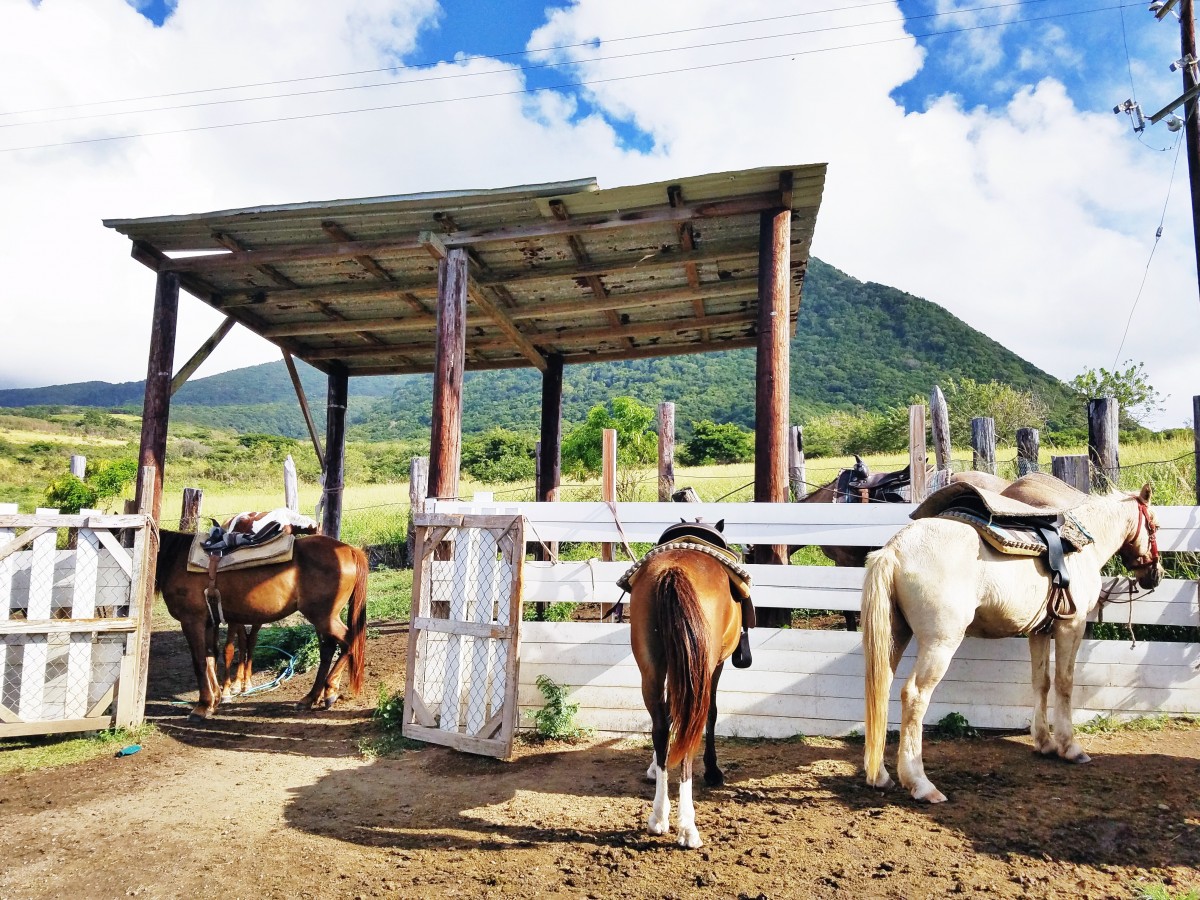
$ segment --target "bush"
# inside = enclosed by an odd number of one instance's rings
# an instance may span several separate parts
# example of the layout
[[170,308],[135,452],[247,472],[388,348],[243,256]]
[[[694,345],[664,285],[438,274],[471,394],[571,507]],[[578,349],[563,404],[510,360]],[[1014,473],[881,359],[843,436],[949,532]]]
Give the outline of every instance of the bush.
[[44,494],[45,507],[57,509],[64,513],[74,514],[85,508],[95,508],[98,498],[96,490],[85,483],[75,475],[69,474],[52,481]]
[[461,469],[478,481],[486,484],[509,483],[535,479],[535,463],[534,456],[535,442],[531,437],[502,428],[493,428],[483,434],[463,440]]
[[577,704],[567,702],[566,688],[559,685],[546,675],[539,675],[536,680],[536,685],[546,701],[544,707],[533,714],[535,736],[541,740],[574,741],[586,736],[590,730],[576,724],[574,720],[579,708]]
[[588,413],[586,421],[571,431],[562,444],[563,467],[571,476],[580,478],[600,473],[602,466],[602,431],[614,428],[617,432],[617,459],[620,467],[633,468],[653,464],[657,456],[657,437],[651,426],[654,420],[654,411],[631,397],[616,397],[611,402],[612,412],[603,404],[595,405]]
[[121,459],[103,460],[88,466],[87,480],[95,489],[98,499],[104,499],[120,496],[127,486],[133,483],[137,477],[139,468],[137,458],[123,458]]
[[754,456],[754,443],[753,434],[732,423],[717,424],[709,420],[701,420],[692,423],[693,435],[684,445],[681,459],[685,464],[692,465],[726,464],[751,461]]

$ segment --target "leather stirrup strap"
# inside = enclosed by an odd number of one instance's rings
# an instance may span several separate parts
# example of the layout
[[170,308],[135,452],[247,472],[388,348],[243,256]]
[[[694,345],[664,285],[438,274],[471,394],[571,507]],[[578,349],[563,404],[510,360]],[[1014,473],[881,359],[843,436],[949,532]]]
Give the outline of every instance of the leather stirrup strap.
[[204,596],[210,619],[214,625],[218,626],[225,623],[223,612],[221,593],[216,586],[217,569],[221,558],[219,553],[209,553],[208,570],[209,582],[204,591]]
[[1047,564],[1051,571],[1052,584],[1049,597],[1048,612],[1053,618],[1062,619],[1074,618],[1077,608],[1070,591],[1070,580],[1065,564],[1065,557],[1060,532],[1052,525],[1037,525],[1037,529],[1047,546]]

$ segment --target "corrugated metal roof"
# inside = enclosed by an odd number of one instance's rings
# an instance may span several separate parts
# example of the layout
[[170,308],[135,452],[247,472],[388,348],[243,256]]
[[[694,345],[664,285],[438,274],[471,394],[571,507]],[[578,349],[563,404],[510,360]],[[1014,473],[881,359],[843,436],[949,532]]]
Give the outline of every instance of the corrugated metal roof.
[[792,327],[824,183],[824,164],[728,172],[601,190],[593,179],[478,191],[456,191],[262,207],[104,222],[135,242],[135,257],[160,271],[177,270],[187,291],[321,370],[340,361],[352,375],[433,371],[435,342],[438,257],[448,248],[465,247],[471,261],[466,365],[469,369],[525,367],[539,355],[560,354],[566,363],[659,356],[746,346],[756,341],[759,214],[791,205]]

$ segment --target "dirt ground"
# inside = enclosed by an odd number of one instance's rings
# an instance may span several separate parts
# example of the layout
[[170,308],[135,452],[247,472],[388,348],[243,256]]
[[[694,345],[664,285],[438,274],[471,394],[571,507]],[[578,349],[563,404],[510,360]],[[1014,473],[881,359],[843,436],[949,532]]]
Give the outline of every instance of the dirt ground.
[[364,760],[358,751],[380,680],[395,688],[402,684],[405,627],[387,624],[369,644],[368,687],[361,699],[327,713],[300,713],[291,704],[309,688],[306,674],[279,690],[223,707],[211,723],[190,726],[183,702],[196,693],[183,642],[176,629],[154,634],[148,714],[161,730],[139,754],[0,780],[0,898],[119,897],[377,897],[392,896],[658,898],[907,897],[1131,897],[1138,882],[1200,887],[1200,729],[1085,736],[1093,764],[1081,768],[1033,756],[1025,735],[927,743],[927,769],[951,801],[936,807],[921,806],[895,790],[883,796],[861,783],[861,745],[851,741],[721,742],[718,752],[728,780],[722,789],[697,788],[697,821],[706,845],[698,851],[681,851],[670,837],[651,837],[643,827],[654,789],[642,779],[650,755],[646,742],[597,740],[575,747],[521,744],[513,761],[499,762],[432,747],[390,759]]

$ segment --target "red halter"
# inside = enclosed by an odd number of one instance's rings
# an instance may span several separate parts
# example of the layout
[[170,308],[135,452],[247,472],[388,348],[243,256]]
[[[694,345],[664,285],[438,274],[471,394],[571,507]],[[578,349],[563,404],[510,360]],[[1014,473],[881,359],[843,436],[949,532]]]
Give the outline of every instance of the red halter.
[[1157,538],[1157,527],[1151,518],[1147,505],[1142,500],[1138,498],[1138,532],[1144,523],[1148,535],[1150,546],[1150,556],[1143,562],[1144,557],[1139,557],[1133,564],[1138,567],[1157,565],[1160,559]]

